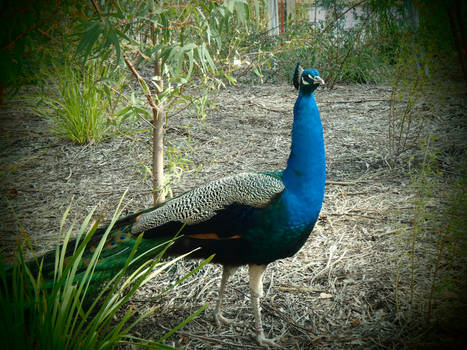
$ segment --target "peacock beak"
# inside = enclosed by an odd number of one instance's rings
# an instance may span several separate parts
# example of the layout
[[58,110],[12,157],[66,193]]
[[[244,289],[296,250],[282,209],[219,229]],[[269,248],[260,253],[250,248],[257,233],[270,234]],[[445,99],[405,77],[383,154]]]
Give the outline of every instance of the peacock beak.
[[325,85],[325,81],[322,78],[318,76],[314,76],[313,82],[315,83],[313,84]]

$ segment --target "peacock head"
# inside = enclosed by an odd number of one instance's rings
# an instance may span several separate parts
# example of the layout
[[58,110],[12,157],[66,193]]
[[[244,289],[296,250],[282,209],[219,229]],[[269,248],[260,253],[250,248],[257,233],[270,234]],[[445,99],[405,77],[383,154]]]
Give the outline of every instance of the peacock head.
[[311,93],[319,86],[325,84],[324,80],[319,76],[319,72],[315,69],[309,69],[303,70],[303,69],[298,61],[295,71],[293,81],[295,88],[303,93]]

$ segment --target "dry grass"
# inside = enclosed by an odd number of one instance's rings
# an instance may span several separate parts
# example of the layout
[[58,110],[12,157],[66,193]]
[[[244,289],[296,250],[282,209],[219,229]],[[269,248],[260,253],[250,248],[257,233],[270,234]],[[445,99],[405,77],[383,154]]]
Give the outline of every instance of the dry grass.
[[[396,163],[389,163],[386,136],[390,94],[390,87],[353,85],[318,91],[316,96],[324,124],[327,154],[328,180],[323,211],[314,231],[301,251],[291,258],[275,262],[268,267],[264,281],[263,316],[268,337],[280,336],[280,345],[288,349],[400,348],[407,342],[416,344],[419,340],[406,334],[414,316],[420,314],[422,304],[408,305],[411,290],[406,242],[401,226],[410,224],[410,201],[414,195],[407,176],[408,160],[401,157]],[[133,138],[119,137],[97,145],[76,146],[49,135],[47,123],[23,111],[2,110],[1,190],[9,205],[1,209],[0,235],[3,255],[8,255],[18,236],[18,226],[30,235],[39,250],[49,249],[56,241],[59,221],[72,196],[76,199],[72,214],[79,221],[95,204],[102,203],[103,216],[108,217],[127,187],[127,211],[132,212],[151,204],[150,181],[144,181],[140,162],[148,163],[150,158],[148,134],[136,142]],[[195,121],[187,112],[173,117],[166,131],[171,141],[177,148],[191,150],[184,155],[202,170],[185,172],[172,190],[176,194],[230,173],[281,169],[285,165],[289,150],[293,103],[297,94],[290,85],[235,86],[221,91],[215,98],[219,109],[211,109],[207,122]],[[196,262],[186,261],[167,271],[163,280],[156,281],[140,291],[133,304],[143,310],[156,302],[159,307],[154,319],[144,323],[137,331],[139,336],[159,335],[179,323],[204,303],[216,300],[221,271],[220,266],[210,265],[155,302],[150,298],[192,269]],[[226,315],[237,320],[232,326],[216,327],[212,314],[213,307],[169,339],[173,344],[188,349],[258,349],[253,337],[253,318],[250,311],[246,268],[241,268],[230,282],[225,307]],[[421,301],[426,294],[431,267],[425,265],[435,253],[431,239],[426,237],[415,275],[415,294]],[[463,117],[466,101],[460,96],[449,105]],[[395,291],[396,277],[398,281],[399,314],[397,313]],[[440,199],[433,198],[433,207],[439,206]]]

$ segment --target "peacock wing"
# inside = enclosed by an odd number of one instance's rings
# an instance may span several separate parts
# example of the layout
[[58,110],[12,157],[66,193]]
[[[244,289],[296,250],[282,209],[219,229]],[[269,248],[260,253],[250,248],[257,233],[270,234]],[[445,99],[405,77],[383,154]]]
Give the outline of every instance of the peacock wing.
[[151,238],[164,235],[173,235],[185,225],[184,235],[201,235],[215,234],[223,238],[227,238],[238,234],[240,226],[246,223],[251,215],[259,208],[264,208],[282,193],[284,186],[281,179],[281,173],[242,173],[214,181],[201,186],[169,201],[151,211],[141,215],[131,229],[132,233],[145,232],[145,238]]

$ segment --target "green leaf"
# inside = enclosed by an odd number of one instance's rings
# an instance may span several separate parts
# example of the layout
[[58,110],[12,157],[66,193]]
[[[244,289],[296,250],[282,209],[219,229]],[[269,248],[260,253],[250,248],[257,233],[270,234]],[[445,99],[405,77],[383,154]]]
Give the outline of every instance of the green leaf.
[[123,57],[120,45],[120,41],[119,43],[117,32],[111,28],[108,33],[108,38],[109,40],[113,45],[116,51],[117,63],[119,63],[123,61]]
[[212,72],[216,72],[216,67],[207,48],[205,44],[203,42],[203,48],[202,46],[204,56],[210,67],[212,71]]
[[237,83],[236,78],[230,75],[226,72],[223,71],[223,74],[226,79],[232,84],[235,85]]
[[194,43],[190,43],[185,45],[180,49],[183,51],[193,50],[193,49],[197,48],[197,45]]
[[139,81],[141,88],[142,86],[143,92],[145,95],[149,95],[150,94],[150,90],[147,84],[144,79],[142,79]]
[[188,61],[189,65],[188,71],[185,79],[189,79],[192,73],[194,64],[194,52],[195,51],[191,50],[187,52]]
[[103,34],[104,30],[104,26],[101,22],[97,21],[91,21],[84,24],[83,26],[85,30],[81,39],[81,40],[76,49],[76,54],[83,55],[85,62],[88,56],[90,55],[93,47],[99,37]]

